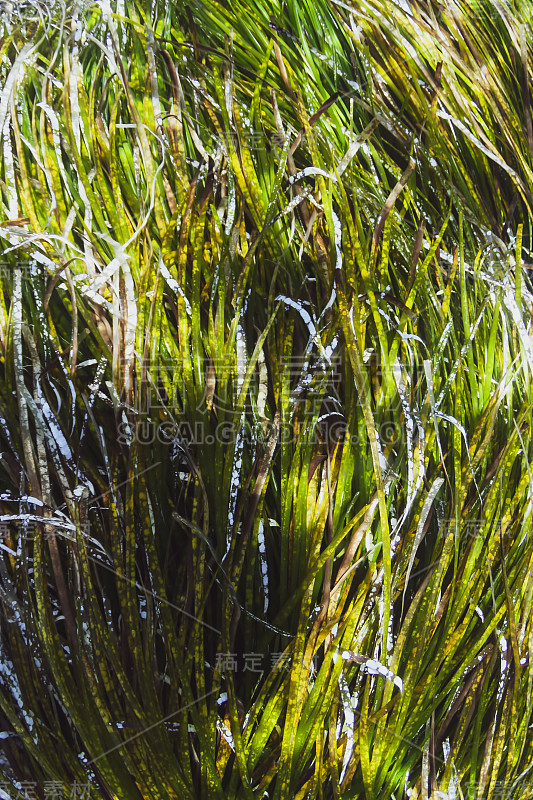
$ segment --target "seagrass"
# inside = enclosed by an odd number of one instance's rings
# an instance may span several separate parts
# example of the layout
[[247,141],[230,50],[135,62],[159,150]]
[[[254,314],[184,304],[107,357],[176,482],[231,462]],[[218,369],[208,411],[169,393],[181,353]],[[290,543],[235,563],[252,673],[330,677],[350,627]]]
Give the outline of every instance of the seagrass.
[[529,3],[345,2],[333,0],[183,4],[103,2],[2,4],[0,149],[0,653],[1,789],[9,796],[124,798],[321,798],[526,798],[531,795],[532,491],[531,193],[533,146],[530,101],[533,60]]

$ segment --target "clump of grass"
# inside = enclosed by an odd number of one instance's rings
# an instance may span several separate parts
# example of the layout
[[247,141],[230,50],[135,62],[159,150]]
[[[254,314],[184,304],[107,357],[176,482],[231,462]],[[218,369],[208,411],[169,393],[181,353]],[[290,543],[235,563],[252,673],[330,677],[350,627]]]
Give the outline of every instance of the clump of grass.
[[[495,12],[470,25],[466,7],[453,6],[457,28],[435,7],[395,8],[392,23],[378,3],[356,9],[320,2],[188,9],[74,5],[25,32],[11,18],[3,39],[4,89],[0,99],[1,161],[0,405],[1,601],[0,713],[7,761],[3,767],[8,794],[30,783],[43,797],[54,781],[67,793],[89,784],[92,797],[276,798],[446,796],[525,797],[531,759],[531,421],[530,288],[521,267],[529,243],[528,134],[515,136],[518,95],[511,95],[513,116],[483,122],[469,96],[481,51],[491,98],[505,97],[509,58],[529,86],[530,54],[524,47],[518,12],[505,11],[507,28]],[[504,182],[494,174],[496,132],[506,140]]]

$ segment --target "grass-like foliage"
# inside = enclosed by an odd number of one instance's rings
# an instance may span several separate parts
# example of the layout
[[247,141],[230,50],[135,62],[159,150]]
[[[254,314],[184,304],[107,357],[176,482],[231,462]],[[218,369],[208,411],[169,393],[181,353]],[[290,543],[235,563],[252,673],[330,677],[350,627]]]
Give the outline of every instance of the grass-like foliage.
[[465,3],[311,0],[180,3],[3,3],[0,99],[0,636],[1,796],[125,798],[320,800],[343,798],[525,798],[533,795],[532,528],[532,295],[528,275],[533,203],[532,40],[526,1]]

